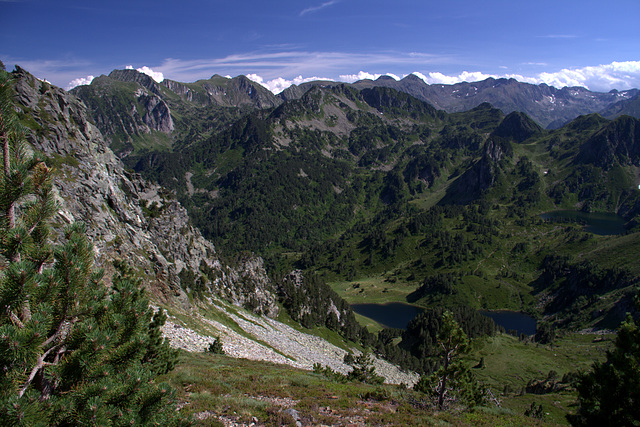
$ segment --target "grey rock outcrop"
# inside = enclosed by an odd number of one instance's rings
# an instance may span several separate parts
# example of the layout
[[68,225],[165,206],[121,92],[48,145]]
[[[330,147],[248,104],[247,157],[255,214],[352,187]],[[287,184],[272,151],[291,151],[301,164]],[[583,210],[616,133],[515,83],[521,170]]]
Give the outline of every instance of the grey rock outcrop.
[[171,134],[175,127],[169,106],[162,98],[160,86],[148,76],[133,70],[120,70],[121,73],[112,72],[109,76],[101,76],[95,79],[91,85],[74,88],[71,92],[85,103],[96,125],[107,140],[117,140],[123,142],[130,142],[135,137],[156,132]]
[[161,89],[159,85],[153,78],[148,75],[132,69],[126,69],[122,70],[114,70],[109,74],[109,78],[119,81],[126,82],[134,82],[147,89],[154,94],[160,96],[161,94]]
[[165,79],[160,84],[181,97],[183,101],[201,106],[244,107],[261,109],[274,107],[281,104],[282,100],[274,95],[267,89],[244,76],[229,78],[216,75],[207,80],[200,80],[194,83],[187,84]]
[[189,307],[188,287],[181,281],[181,273],[187,269],[191,276],[202,276],[206,270],[211,277],[207,291],[227,298],[237,304],[246,305],[250,302],[254,311],[275,316],[278,309],[261,259],[249,257],[235,268],[222,265],[212,244],[203,238],[199,231],[191,225],[186,211],[170,192],[125,170],[123,164],[108,147],[107,142],[98,128],[88,117],[86,105],[71,94],[38,79],[18,67],[13,73],[16,93],[16,104],[19,115],[27,125],[27,139],[35,149],[44,153],[60,172],[54,184],[60,209],[56,221],[58,228],[75,221],[87,223],[87,232],[94,245],[98,265],[105,268],[107,281],[113,272],[111,261],[117,258],[125,261],[141,274],[152,297],[159,302]]

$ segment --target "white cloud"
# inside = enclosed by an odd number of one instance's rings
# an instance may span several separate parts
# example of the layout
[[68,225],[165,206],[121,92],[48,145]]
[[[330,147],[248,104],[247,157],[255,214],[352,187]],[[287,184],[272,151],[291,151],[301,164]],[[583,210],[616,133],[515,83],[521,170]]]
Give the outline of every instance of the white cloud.
[[634,88],[640,88],[640,61],[627,61],[625,62],[614,62],[613,63],[574,69],[563,69],[557,72],[550,73],[546,72],[542,73],[537,76],[539,83],[545,83],[549,85],[557,87],[572,86],[582,86],[594,91],[609,91],[612,89],[624,90]]
[[453,84],[461,82],[471,82],[484,80],[490,77],[497,78],[513,78],[521,82],[535,84],[544,83],[557,88],[579,86],[598,92],[606,92],[613,89],[624,90],[634,88],[640,88],[640,61],[628,61],[624,62],[614,62],[609,64],[572,69],[565,69],[555,72],[544,72],[531,76],[526,76],[519,74],[487,74],[480,72],[470,72],[464,71],[457,75],[448,75],[438,72],[430,72],[426,75],[419,72],[411,73],[423,79],[427,84]]
[[165,59],[161,65],[154,66],[155,70],[161,71],[172,79],[179,81],[193,81],[204,78],[208,78],[214,73],[235,75],[246,74],[249,70],[262,76],[266,81],[279,78],[290,79],[294,76],[328,75],[335,79],[340,74],[348,74],[343,71],[352,69],[356,66],[365,66],[374,68],[409,68],[418,69],[435,64],[444,64],[449,63],[453,60],[447,56],[439,56],[421,53],[388,52],[364,53],[289,51],[261,51],[230,55],[225,57],[193,60],[188,61],[172,58]]
[[[327,75],[340,81],[351,82],[367,78],[375,79],[384,74],[361,71],[352,75],[343,71],[363,66],[379,69],[408,69],[421,70],[446,66],[450,67],[457,61],[447,56],[439,56],[416,52],[407,53],[396,52],[359,53],[288,51],[276,52],[253,52],[231,55],[221,58],[184,61],[177,59],[167,59],[159,66],[153,67],[177,81],[190,81],[211,76],[215,72],[236,75],[245,73],[250,70],[263,78],[263,85],[271,85],[271,90],[278,91],[296,80],[290,76],[299,76],[298,80],[312,80],[301,76]],[[477,71],[463,71],[456,74],[452,74],[435,71],[413,73],[429,84],[453,84],[465,81],[469,82],[483,80],[490,77],[499,78],[514,78],[520,81],[535,84],[545,83],[560,88],[566,86],[583,86],[595,91],[623,90],[633,88],[640,88],[640,61],[626,61],[588,67],[558,70],[525,75],[509,73],[503,67],[496,74]],[[532,67],[550,67],[545,62],[531,62],[520,65]],[[386,74],[398,79],[395,74],[387,73]]]
[[256,74],[247,74],[246,77],[258,84],[264,85],[264,79],[260,76]]
[[367,79],[371,80],[375,80],[379,78],[384,75],[394,78],[396,80],[401,80],[398,76],[392,73],[380,74],[374,74],[362,71],[358,72],[360,73],[354,74],[340,75],[339,80],[344,82],[351,83],[361,80]]
[[[412,70],[423,70],[413,73],[429,84],[453,84],[464,81],[470,82],[489,78],[513,78],[519,81],[534,84],[544,83],[560,88],[566,86],[582,86],[594,91],[606,92],[612,89],[624,90],[632,88],[640,88],[640,61],[624,61],[579,68],[567,68],[554,71],[542,62],[519,63],[522,68],[532,68],[531,74],[514,73],[502,67],[496,68],[495,73],[472,71],[453,73],[427,70],[451,69],[460,60],[453,57],[432,55],[424,53],[390,51],[369,53],[320,52],[291,50],[287,51],[265,51],[236,54],[220,58],[206,58],[187,61],[169,58],[151,67],[139,67],[138,71],[147,73],[159,82],[166,76],[181,82],[190,82],[217,74],[232,76],[246,74],[249,70],[262,79],[262,84],[276,94],[292,84],[299,84],[316,78],[303,76],[324,76],[322,80],[334,80],[351,82],[365,78],[377,78],[383,74],[362,71],[352,74],[348,70],[367,68],[379,70],[384,69],[402,73]],[[28,71],[40,78],[44,78],[61,87],[84,83],[87,78],[78,76],[98,75],[106,70],[92,63],[73,59],[33,61],[13,58],[2,58],[8,69],[13,64],[19,64]],[[396,74],[386,73],[392,77],[398,79]],[[548,71],[541,72],[539,66]],[[117,65],[107,70],[123,66]]]
[[[144,66],[140,68],[135,69],[139,72],[148,75],[158,83],[162,82],[164,79],[163,73],[161,72],[157,72],[153,70],[147,66]],[[133,66],[128,65],[130,66],[124,67],[127,69],[133,69]]]
[[481,72],[470,72],[464,71],[456,76],[450,76],[437,72],[431,72],[427,75],[417,72],[412,73],[420,78],[429,84],[445,84],[449,85],[462,82],[471,82],[484,80],[490,77],[498,78],[498,76],[494,75],[485,74]]
[[68,83],[67,87],[66,88],[67,91],[75,87],[83,85],[89,85],[95,77],[91,75],[90,76],[77,78]]
[[[593,91],[606,92],[612,89],[624,90],[632,88],[640,88],[640,61],[628,61],[624,62],[614,62],[610,64],[573,69],[565,69],[555,72],[545,72],[530,76],[519,74],[489,74],[477,71],[464,71],[458,74],[450,75],[439,72],[430,72],[426,74],[419,72],[412,73],[429,84],[453,84],[463,82],[472,82],[484,80],[488,78],[512,78],[524,83],[537,84],[544,83],[559,88],[567,86],[580,86],[585,87]],[[266,79],[256,73],[246,76],[266,87],[276,94],[293,84],[299,84],[310,81],[319,80],[335,80],[331,78],[303,77],[299,75],[291,80],[284,77],[275,77]],[[336,80],[350,83],[364,79],[376,79],[383,75],[387,75],[399,80],[398,76],[392,73],[380,74],[361,71],[355,74],[340,74]]]
[[307,82],[312,81],[324,80],[329,81],[333,81],[333,79],[317,77],[311,77],[303,78],[301,75],[289,80],[280,77],[266,81],[260,76],[256,74],[248,74],[246,77],[255,82],[269,89],[272,93],[277,94],[281,92],[285,89],[294,84],[297,85]]

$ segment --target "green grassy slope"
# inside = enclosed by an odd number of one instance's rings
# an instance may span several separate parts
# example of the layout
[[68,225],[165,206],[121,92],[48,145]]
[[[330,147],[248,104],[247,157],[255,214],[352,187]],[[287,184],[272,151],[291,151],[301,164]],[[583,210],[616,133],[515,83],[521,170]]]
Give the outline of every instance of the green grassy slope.
[[[543,396],[516,396],[502,399],[502,407],[495,406],[458,411],[438,411],[425,405],[423,397],[418,393],[396,386],[375,386],[359,383],[341,383],[332,381],[320,375],[283,366],[203,353],[197,354],[182,353],[180,362],[174,371],[167,375],[167,379],[177,390],[183,413],[197,416],[196,425],[221,426],[224,422],[257,423],[267,425],[296,425],[289,409],[294,409],[303,425],[375,425],[408,426],[447,425],[471,426],[520,425],[527,426],[564,425],[563,412],[573,399],[559,394]],[[534,401],[541,402],[548,415],[542,420],[524,416],[524,410]]]

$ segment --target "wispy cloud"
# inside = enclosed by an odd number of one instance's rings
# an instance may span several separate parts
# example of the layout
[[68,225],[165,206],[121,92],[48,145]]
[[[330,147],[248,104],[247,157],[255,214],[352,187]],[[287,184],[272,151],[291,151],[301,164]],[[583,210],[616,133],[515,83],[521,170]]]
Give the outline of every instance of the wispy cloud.
[[582,86],[595,91],[608,91],[612,89],[621,89],[640,88],[640,61],[625,61],[573,69],[563,69],[557,72],[547,73],[542,73],[537,76],[538,80],[542,83],[557,87],[572,86]]
[[[466,71],[456,74],[446,74],[439,72],[429,72],[425,74],[420,72],[410,73],[417,76],[429,84],[454,84],[462,82],[472,82],[484,80],[488,78],[512,78],[524,83],[537,84],[547,84],[558,88],[580,86],[598,92],[606,92],[613,89],[624,90],[634,88],[640,88],[640,61],[625,61],[608,64],[572,69],[564,69],[554,72],[545,72],[529,76],[511,73],[503,74],[489,74],[477,71],[473,72]],[[278,78],[267,80],[254,73],[252,79],[266,87],[275,93],[279,93],[291,84],[299,84],[306,81],[319,80],[315,77],[305,78],[301,75],[292,80]],[[383,75],[388,75],[399,81],[400,77],[392,73],[380,74],[361,71],[355,74],[341,74],[337,79],[325,78],[321,80],[334,80],[351,83],[358,80],[369,79],[375,80]]]
[[300,12],[299,16],[303,16],[309,13],[313,13],[338,3],[341,1],[339,0],[331,0],[316,6],[308,7]]
[[578,35],[570,34],[550,34],[548,35],[543,35],[538,37],[542,38],[559,39],[569,39],[576,38],[580,37]]
[[[475,71],[464,71],[455,73],[430,70],[441,70],[452,69],[460,61],[458,57],[417,52],[396,52],[392,51],[369,53],[299,51],[294,48],[290,50],[250,52],[231,55],[220,58],[208,58],[188,60],[169,58],[160,63],[137,68],[160,81],[164,78],[185,82],[209,78],[214,74],[237,76],[241,74],[248,75],[277,94],[290,85],[318,79],[348,82],[364,79],[376,79],[384,74],[398,79],[412,71],[430,84],[453,84],[464,81],[479,81],[489,77],[500,78],[514,78],[522,82],[537,84],[543,83],[560,88],[567,86],[582,86],[594,91],[605,92],[614,89],[623,90],[640,87],[640,61],[625,61],[578,68],[567,68],[528,74],[509,73],[509,69],[497,68],[495,73]],[[2,58],[7,69],[14,64],[18,64],[39,78],[47,80],[60,87],[68,87],[89,83],[91,78],[110,71],[115,68],[125,68],[125,64],[100,65],[87,61],[70,58],[56,60],[28,61],[12,58]],[[549,68],[547,64],[531,62],[523,65]]]
[[162,64],[153,67],[155,71],[159,71],[170,78],[182,81],[191,81],[202,78],[208,78],[213,73],[236,75],[241,74],[256,74],[261,76],[267,81],[281,77],[287,79],[300,75],[305,76],[320,75],[337,76],[357,67],[373,69],[386,69],[401,68],[418,69],[427,67],[432,68],[439,65],[452,63],[452,58],[447,56],[433,55],[426,53],[381,52],[373,53],[319,52],[297,51],[281,51],[279,52],[253,52],[231,55],[221,58],[217,58],[193,60],[183,60],[172,58],[165,59]]
[[100,71],[96,64],[85,60],[72,57],[66,57],[61,59],[29,60],[9,56],[1,59],[8,70],[16,64],[40,79],[44,79],[58,86],[68,88],[71,82],[75,80],[88,79],[91,74],[97,75]]

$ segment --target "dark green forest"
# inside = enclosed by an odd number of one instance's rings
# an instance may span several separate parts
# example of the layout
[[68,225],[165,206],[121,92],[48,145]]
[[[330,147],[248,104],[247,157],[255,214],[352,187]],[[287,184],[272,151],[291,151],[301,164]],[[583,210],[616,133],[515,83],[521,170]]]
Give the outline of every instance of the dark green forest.
[[[344,84],[328,88],[313,87],[303,97],[269,109],[256,109],[200,139],[181,139],[171,151],[136,151],[123,159],[130,168],[170,189],[188,210],[193,223],[227,255],[248,250],[265,258],[272,274],[283,274],[298,268],[328,283],[352,282],[383,276],[386,289],[403,289],[394,298],[420,305],[519,310],[538,316],[553,316],[558,327],[594,324],[613,327],[623,318],[639,268],[630,258],[638,253],[637,231],[640,202],[637,173],[640,160],[638,149],[638,120],[627,116],[610,121],[594,115],[580,117],[558,130],[544,130],[522,113],[505,114],[485,103],[465,113],[446,114],[421,101],[388,88],[371,88],[360,91]],[[544,221],[539,214],[561,208],[588,212],[616,212],[626,222],[623,235],[601,237],[584,231],[580,224]],[[625,246],[625,257],[615,259],[610,253]],[[190,122],[177,129],[180,135],[189,135]],[[558,259],[563,259],[561,271],[551,271]],[[353,302],[358,298],[341,295]],[[603,295],[613,295],[603,303]]]

